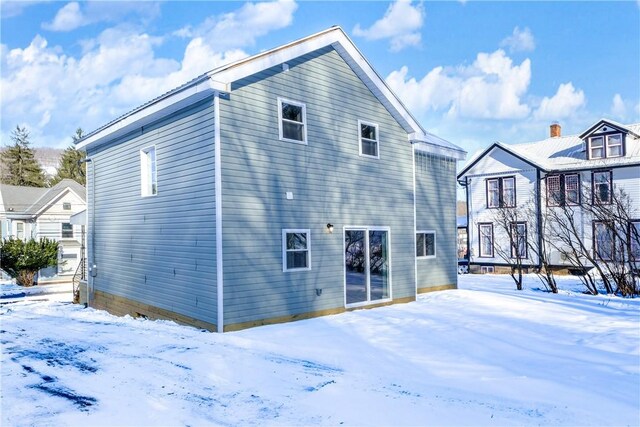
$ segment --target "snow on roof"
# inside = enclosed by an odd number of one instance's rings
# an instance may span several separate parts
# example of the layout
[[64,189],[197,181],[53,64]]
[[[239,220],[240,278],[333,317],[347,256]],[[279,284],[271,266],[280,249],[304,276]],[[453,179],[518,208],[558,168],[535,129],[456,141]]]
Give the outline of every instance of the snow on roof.
[[[555,170],[592,168],[597,160],[587,160],[582,137],[587,135],[583,133],[582,135],[573,135],[557,137],[552,137],[536,142],[508,145],[511,150],[523,157],[541,165],[547,171]],[[626,140],[626,153],[625,157],[608,158],[601,161],[608,166],[640,162],[640,139],[638,135],[640,131],[640,123],[628,125],[623,125],[607,120],[607,122],[629,131]]]

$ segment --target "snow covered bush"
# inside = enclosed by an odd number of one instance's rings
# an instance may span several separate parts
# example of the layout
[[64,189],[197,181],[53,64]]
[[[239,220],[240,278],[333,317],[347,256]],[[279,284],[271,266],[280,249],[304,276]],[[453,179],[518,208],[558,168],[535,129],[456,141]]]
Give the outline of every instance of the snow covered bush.
[[17,283],[23,286],[33,286],[36,274],[40,269],[57,265],[58,251],[58,243],[53,240],[43,238],[39,240],[32,239],[25,241],[18,239],[4,239],[0,245],[0,268],[4,271],[11,277],[16,279]]

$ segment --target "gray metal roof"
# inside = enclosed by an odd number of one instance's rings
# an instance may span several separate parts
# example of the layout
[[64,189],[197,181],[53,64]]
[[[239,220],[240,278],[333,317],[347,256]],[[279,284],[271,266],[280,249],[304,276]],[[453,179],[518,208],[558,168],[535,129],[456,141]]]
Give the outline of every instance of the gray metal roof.
[[85,187],[73,180],[69,179],[64,179],[51,188],[42,188],[22,186],[17,186],[4,184],[0,184],[0,191],[5,211],[9,215],[26,215],[33,216],[39,211],[62,193],[68,188],[74,191],[82,200],[86,202]]

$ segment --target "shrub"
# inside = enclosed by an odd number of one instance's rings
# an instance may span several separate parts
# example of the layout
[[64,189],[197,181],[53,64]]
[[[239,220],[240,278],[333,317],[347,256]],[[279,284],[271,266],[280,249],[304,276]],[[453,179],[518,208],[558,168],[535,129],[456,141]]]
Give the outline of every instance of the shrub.
[[36,274],[40,269],[57,265],[58,251],[58,243],[53,240],[43,238],[39,240],[31,239],[27,241],[23,241],[18,239],[4,239],[0,245],[0,268],[4,271],[11,277],[16,279],[17,283],[23,286],[33,286]]

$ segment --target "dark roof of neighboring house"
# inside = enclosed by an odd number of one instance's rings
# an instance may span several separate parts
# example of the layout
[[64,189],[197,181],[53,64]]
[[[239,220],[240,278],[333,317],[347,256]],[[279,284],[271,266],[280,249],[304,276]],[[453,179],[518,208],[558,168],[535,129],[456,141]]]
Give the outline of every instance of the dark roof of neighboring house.
[[86,202],[85,187],[71,179],[64,179],[51,188],[41,188],[0,184],[0,193],[5,212],[9,213],[18,214],[34,215],[53,200],[66,190],[70,189]]

